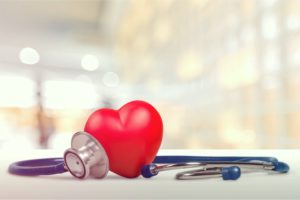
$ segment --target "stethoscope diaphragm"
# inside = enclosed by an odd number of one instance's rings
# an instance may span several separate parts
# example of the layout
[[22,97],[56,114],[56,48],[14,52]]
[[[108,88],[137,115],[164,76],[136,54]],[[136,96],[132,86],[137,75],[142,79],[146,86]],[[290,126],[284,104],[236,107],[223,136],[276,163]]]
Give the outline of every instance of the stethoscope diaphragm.
[[64,161],[66,166],[68,170],[74,177],[79,178],[86,178],[90,176],[97,178],[104,178],[107,174],[109,170],[109,160],[105,151],[101,144],[94,138],[89,134],[85,132],[78,132],[73,135],[71,142],[71,148],[67,149],[64,154]]

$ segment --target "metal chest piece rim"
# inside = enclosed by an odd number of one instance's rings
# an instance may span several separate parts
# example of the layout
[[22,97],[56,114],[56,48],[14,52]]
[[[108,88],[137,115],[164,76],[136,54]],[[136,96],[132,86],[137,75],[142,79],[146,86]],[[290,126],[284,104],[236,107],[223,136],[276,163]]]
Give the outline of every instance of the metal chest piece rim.
[[71,141],[71,148],[67,149],[64,154],[64,160],[66,167],[73,176],[80,179],[84,179],[90,176],[101,179],[105,177],[109,170],[109,160],[105,151],[101,144],[91,135],[85,132],[81,131],[74,134]]

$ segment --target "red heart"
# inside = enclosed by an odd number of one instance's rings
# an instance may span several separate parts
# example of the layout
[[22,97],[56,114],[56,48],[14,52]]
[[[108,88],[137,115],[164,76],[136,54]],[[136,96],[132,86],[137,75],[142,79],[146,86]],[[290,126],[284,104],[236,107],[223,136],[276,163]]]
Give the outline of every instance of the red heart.
[[163,126],[162,120],[156,109],[151,105],[143,101],[133,101],[126,104],[118,110],[108,109],[106,108],[95,111],[88,119],[85,126],[85,131],[92,135],[101,143],[109,158],[110,170],[115,173],[128,178],[133,178],[140,175],[140,170],[143,165],[151,163],[154,159],[160,146],[162,138]]

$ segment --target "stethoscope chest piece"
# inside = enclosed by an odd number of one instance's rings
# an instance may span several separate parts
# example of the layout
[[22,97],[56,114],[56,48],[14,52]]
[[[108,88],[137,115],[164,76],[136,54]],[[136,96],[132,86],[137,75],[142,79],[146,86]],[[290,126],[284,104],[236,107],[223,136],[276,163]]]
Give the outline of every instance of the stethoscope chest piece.
[[109,161],[106,152],[102,146],[94,137],[89,134],[85,132],[78,132],[73,135],[71,142],[71,148],[67,149],[64,154],[64,161],[66,166],[69,171],[74,177],[83,179],[91,176],[95,178],[104,178],[107,174],[109,170]]

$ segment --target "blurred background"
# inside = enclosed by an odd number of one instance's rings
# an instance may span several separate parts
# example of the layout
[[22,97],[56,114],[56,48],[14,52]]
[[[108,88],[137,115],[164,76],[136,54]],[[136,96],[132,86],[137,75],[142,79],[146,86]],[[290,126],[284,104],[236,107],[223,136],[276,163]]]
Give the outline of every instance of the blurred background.
[[164,123],[164,136],[162,148],[300,148],[300,1],[296,0],[108,0],[78,0],[68,1],[48,0],[44,1],[32,0],[1,0],[0,8],[0,149],[63,148],[69,147],[71,135],[78,130],[82,130],[89,114],[97,108],[108,107],[116,109],[130,100],[139,99],[151,102],[161,113]]

